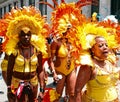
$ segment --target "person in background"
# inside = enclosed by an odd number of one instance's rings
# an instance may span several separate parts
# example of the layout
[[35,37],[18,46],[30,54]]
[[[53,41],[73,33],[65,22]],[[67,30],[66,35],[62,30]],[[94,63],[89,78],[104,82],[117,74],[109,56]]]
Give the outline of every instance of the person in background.
[[7,81],[7,71],[8,59],[8,55],[4,52],[3,51],[3,41],[6,40],[2,37],[1,36],[2,42],[1,41],[0,45],[1,50],[0,48],[1,51],[0,55],[1,57],[1,66],[2,72],[2,76],[5,82],[6,85]]
[[[3,61],[5,56],[5,52],[4,54],[2,50],[2,45],[3,37],[0,37],[0,66]],[[6,74],[7,66],[5,71],[1,68],[0,76],[0,80],[3,78],[6,84]],[[0,90],[0,94],[4,94],[4,92]]]
[[7,75],[6,77],[7,71],[7,63],[8,57],[3,51],[3,47],[2,49],[3,43],[4,38],[2,37],[0,37],[0,62],[1,66],[2,76],[6,84],[7,80],[6,79]]
[[7,70],[8,56],[3,50],[5,48],[3,48],[7,40],[5,39],[7,39],[6,34],[7,30],[6,27],[8,26],[7,22],[3,21],[5,20],[0,19],[0,59],[1,59],[0,63],[2,72],[2,76],[4,80],[4,81],[6,85],[7,79],[6,81]]
[[4,80],[6,84],[7,82],[7,70],[8,60],[8,56],[4,51],[1,56],[3,57],[3,59],[1,63],[2,75],[2,76]]
[[[46,50],[47,54],[44,54],[42,57],[42,69],[43,67],[41,74],[41,78],[42,78],[40,83],[41,83],[43,87],[44,85],[44,92],[46,90],[46,86],[48,81],[48,77],[50,73],[51,75],[50,62],[51,53],[50,50],[50,46],[52,39],[50,35],[50,27],[47,21],[47,15],[43,15],[44,20],[44,24],[45,23],[43,28],[46,28],[47,29],[45,35],[46,33],[45,37],[46,41],[47,52]],[[44,102],[44,98],[43,96],[43,100]]]
[[[69,43],[67,38],[65,38],[66,35],[68,31],[66,32],[65,32],[61,38],[57,39],[57,41],[53,41],[53,43],[51,45],[51,68],[53,73],[54,79],[56,82],[57,80],[56,90],[59,95],[59,97],[55,102],[59,101],[60,98],[62,94],[62,93],[65,85],[65,83],[68,91],[69,96],[69,100],[71,101],[74,95],[74,88],[76,80],[75,66],[75,62],[74,57],[70,54],[72,53],[71,51],[71,47],[70,43]],[[63,76],[59,79],[58,75],[59,75]]]

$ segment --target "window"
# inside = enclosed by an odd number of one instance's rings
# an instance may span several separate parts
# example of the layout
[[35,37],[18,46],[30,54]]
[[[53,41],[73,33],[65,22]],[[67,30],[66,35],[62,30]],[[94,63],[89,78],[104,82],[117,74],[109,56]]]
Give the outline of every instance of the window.
[[0,8],[0,18],[2,18],[2,8]]
[[[41,2],[39,5],[39,11],[40,9],[42,16],[43,14],[43,4]],[[44,0],[40,0],[38,1],[42,1]]]
[[120,23],[120,0],[111,0],[111,15],[116,15],[116,17]]
[[[98,4],[96,5],[92,5],[91,8],[91,16],[94,12],[99,13],[99,0],[98,0]],[[99,19],[99,18],[98,17],[98,19]]]
[[6,6],[4,6],[4,13],[6,13]]
[[18,2],[14,2],[14,6],[15,8],[18,7]]
[[29,5],[35,6],[35,0],[29,0]]
[[10,12],[12,8],[12,4],[9,4],[8,7],[8,8]]
[[[40,3],[39,6],[39,10],[40,10],[42,15],[47,15],[47,5],[45,4]],[[47,0],[46,0],[43,2],[47,2]],[[44,0],[40,0],[38,1],[42,1]]]
[[21,7],[25,6],[24,5],[23,0],[21,0]]
[[[45,5],[45,13],[43,14],[47,15],[47,5]],[[47,0],[44,1],[47,2]]]

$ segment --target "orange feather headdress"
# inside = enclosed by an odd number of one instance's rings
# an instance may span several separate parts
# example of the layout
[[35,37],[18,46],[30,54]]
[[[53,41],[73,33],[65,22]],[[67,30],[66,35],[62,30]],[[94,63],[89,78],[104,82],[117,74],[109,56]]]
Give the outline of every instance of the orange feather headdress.
[[3,39],[2,44],[3,50],[5,45],[6,45],[8,38],[6,35],[7,29],[6,28],[8,27],[8,23],[3,19],[0,19],[0,37],[4,38]]
[[[80,25],[84,24],[82,23],[86,21],[86,17],[82,14],[81,13],[81,7],[92,4],[97,4],[97,0],[79,0],[79,1],[75,3],[75,2],[70,3],[66,3],[65,0],[61,0],[61,2],[59,5],[57,1],[56,3],[56,0],[52,0],[54,4],[54,6],[47,2],[43,2],[45,1],[39,2],[45,4],[46,4],[52,8],[53,10],[51,18],[52,26],[52,34],[56,35],[55,36],[59,34],[60,38],[62,35],[62,34],[66,32],[68,27],[70,27],[75,30],[74,28],[79,25]],[[74,31],[72,32],[71,30],[71,35],[74,35]]]
[[[77,51],[82,49],[81,44],[80,38],[77,37],[81,37],[77,35],[78,30],[78,26],[83,26],[86,22],[87,24],[88,20],[81,12],[81,8],[84,6],[92,4],[96,4],[98,3],[97,0],[80,0],[77,2],[66,3],[65,0],[61,0],[61,3],[59,4],[55,1],[57,0],[52,0],[54,4],[54,6],[53,6],[47,2],[39,2],[41,3],[48,4],[46,5],[50,6],[53,10],[51,18],[52,31],[51,33],[56,37],[61,38],[63,35],[63,33],[67,32],[66,39],[67,37],[69,41],[73,47],[72,50],[73,52],[77,53]],[[69,30],[67,33],[68,28]],[[77,54],[76,55],[77,57]]]

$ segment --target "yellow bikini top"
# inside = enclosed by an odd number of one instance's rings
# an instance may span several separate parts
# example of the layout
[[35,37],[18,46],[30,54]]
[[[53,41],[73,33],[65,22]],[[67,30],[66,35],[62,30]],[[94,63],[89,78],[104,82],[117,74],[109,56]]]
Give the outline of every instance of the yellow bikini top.
[[22,56],[18,50],[18,54],[15,60],[14,71],[21,72],[32,72],[36,71],[38,60],[36,51],[34,48],[34,53],[31,57],[30,59],[27,59]]
[[67,75],[72,71],[74,70],[75,66],[74,58],[71,56],[70,61],[71,63],[68,69],[67,70],[68,65],[67,67],[68,58],[68,54],[69,52],[66,45],[65,44],[61,44],[60,48],[58,49],[57,56],[61,58],[59,58],[60,62],[60,65],[56,67],[56,69],[57,71],[62,73],[66,75]]
[[67,57],[68,53],[68,51],[65,45],[62,44],[59,49],[58,52],[58,57]]

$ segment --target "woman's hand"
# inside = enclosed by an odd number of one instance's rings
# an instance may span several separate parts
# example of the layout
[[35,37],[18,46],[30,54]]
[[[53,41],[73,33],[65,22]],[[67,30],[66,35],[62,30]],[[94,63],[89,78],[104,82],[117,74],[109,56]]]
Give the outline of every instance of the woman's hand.
[[7,94],[9,101],[11,100],[15,100],[15,96],[12,92],[10,87],[9,89],[8,87]]
[[40,100],[40,102],[43,100],[44,96],[44,90],[45,92],[44,88],[40,88],[40,90],[38,91],[40,91],[38,95],[38,100]]
[[58,76],[54,70],[53,74],[53,78],[56,83],[59,79],[58,78]]

